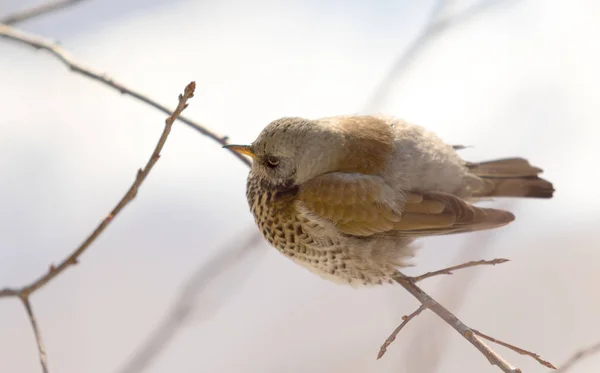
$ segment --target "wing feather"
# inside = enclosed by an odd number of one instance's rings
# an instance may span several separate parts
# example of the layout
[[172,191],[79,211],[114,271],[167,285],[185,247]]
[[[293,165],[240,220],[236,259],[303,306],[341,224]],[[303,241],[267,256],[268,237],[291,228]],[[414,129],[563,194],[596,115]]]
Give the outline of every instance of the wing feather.
[[358,236],[369,236],[380,234],[412,237],[449,234],[489,229],[505,225],[514,220],[514,216],[509,212],[497,209],[476,207],[453,195],[439,192],[412,192],[405,194],[397,194],[381,177],[373,175],[351,174],[334,172],[320,176],[302,185],[296,202],[299,211],[309,219],[328,221],[343,233]]

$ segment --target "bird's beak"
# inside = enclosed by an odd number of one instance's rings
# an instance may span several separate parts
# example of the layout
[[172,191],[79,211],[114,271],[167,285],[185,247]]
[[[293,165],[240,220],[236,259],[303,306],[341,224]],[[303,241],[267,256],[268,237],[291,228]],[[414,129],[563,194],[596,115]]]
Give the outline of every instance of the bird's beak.
[[249,156],[253,158],[255,157],[255,155],[252,150],[250,146],[244,145],[226,145],[222,147],[235,152],[237,152],[236,153]]

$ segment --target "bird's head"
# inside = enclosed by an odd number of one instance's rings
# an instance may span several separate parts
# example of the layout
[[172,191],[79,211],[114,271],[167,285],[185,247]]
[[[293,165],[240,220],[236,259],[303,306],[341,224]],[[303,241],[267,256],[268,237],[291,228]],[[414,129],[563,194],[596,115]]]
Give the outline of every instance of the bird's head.
[[335,133],[313,121],[296,117],[286,117],[274,121],[267,125],[251,145],[227,145],[223,147],[241,154],[249,156],[253,159],[251,171],[253,175],[273,186],[288,185],[299,185],[305,181],[323,173],[335,170]]
[[374,117],[366,116],[344,117],[340,116],[313,120],[296,117],[285,117],[274,121],[267,125],[251,145],[225,145],[228,149],[253,158],[251,175],[274,186],[285,186],[299,185],[317,176],[330,172],[376,174],[384,168],[393,150],[393,131],[389,123]]

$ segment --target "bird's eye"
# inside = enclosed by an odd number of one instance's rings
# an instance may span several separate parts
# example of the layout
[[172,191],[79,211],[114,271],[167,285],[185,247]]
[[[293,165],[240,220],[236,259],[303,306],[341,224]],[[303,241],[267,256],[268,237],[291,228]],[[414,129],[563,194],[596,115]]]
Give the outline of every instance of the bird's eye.
[[268,167],[273,168],[277,167],[279,165],[280,161],[278,158],[271,156],[270,155],[267,159],[267,163]]

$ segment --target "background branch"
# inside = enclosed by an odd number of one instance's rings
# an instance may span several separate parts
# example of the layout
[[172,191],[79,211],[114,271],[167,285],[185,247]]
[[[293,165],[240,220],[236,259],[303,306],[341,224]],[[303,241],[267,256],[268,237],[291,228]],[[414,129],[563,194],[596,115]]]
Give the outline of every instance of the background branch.
[[160,355],[164,349],[174,338],[190,318],[196,305],[197,299],[210,283],[218,277],[225,274],[225,269],[229,269],[252,253],[254,248],[263,242],[263,238],[254,228],[251,233],[247,234],[245,239],[236,239],[224,248],[219,250],[213,258],[199,266],[185,283],[179,295],[166,316],[161,320],[159,324],[147,339],[118,371],[118,373],[140,373],[150,366]]
[[558,368],[555,372],[558,373],[565,373],[571,370],[573,366],[582,360],[595,355],[600,354],[600,342],[595,344],[581,350],[577,352]]
[[386,97],[388,97],[393,84],[410,65],[414,60],[416,55],[422,51],[428,43],[432,41],[436,36],[450,28],[468,20],[493,6],[506,1],[507,0],[483,0],[476,3],[460,13],[455,15],[444,18],[440,17],[446,8],[447,0],[440,0],[435,3],[432,9],[426,26],[419,35],[412,42],[408,48],[404,50],[390,69],[383,77],[364,107],[363,111],[368,113],[379,111],[385,102]]
[[51,1],[34,6],[25,10],[16,12],[5,17],[0,19],[0,23],[3,23],[9,25],[21,22],[44,15],[50,13],[67,8],[68,7],[84,1],[85,0],[57,0],[55,1]]

